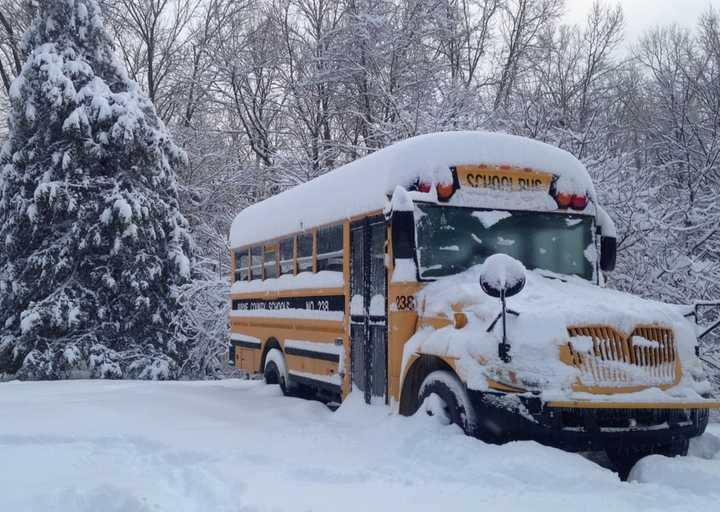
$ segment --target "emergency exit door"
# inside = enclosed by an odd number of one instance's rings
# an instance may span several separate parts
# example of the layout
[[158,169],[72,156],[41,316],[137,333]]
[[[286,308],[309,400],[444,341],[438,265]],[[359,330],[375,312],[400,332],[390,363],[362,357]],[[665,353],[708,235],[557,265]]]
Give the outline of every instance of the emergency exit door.
[[375,396],[387,401],[387,281],[384,260],[385,256],[386,224],[383,216],[378,216],[351,223],[350,326],[352,385],[364,392],[365,400],[369,404]]

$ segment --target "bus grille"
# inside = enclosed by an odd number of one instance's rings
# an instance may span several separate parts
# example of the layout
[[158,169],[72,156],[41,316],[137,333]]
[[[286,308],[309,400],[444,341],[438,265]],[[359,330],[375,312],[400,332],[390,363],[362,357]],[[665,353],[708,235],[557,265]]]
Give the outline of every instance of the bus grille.
[[[676,348],[672,329],[653,326],[637,326],[628,337],[610,326],[573,326],[568,328],[570,339],[568,345],[572,365],[581,370],[580,383],[585,386],[618,387],[616,388],[673,385],[676,381]],[[578,341],[573,344],[573,337]]]

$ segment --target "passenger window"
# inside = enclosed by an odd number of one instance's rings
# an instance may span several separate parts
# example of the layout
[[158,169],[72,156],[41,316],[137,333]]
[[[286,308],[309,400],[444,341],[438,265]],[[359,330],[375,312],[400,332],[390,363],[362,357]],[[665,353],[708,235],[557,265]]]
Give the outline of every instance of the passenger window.
[[318,229],[317,234],[317,270],[339,271],[343,272],[343,228],[341,224]]
[[253,247],[251,250],[251,279],[262,279],[263,257],[262,247]]
[[264,275],[265,279],[273,278],[277,278],[277,269],[276,256],[277,246],[268,246],[265,248],[264,269]]
[[313,249],[313,238],[312,233],[298,235],[298,272],[312,271],[313,267],[312,261]]
[[240,280],[244,281],[248,279],[250,263],[249,252],[248,250],[244,250],[239,252],[235,252],[235,282]]
[[281,241],[279,244],[280,270],[280,275],[290,274],[294,274],[294,238],[290,238]]

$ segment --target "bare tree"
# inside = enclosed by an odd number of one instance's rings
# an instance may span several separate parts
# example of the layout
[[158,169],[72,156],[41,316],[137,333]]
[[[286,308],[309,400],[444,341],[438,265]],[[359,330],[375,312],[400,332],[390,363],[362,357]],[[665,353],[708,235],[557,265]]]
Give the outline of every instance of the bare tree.
[[290,170],[296,181],[306,181],[333,167],[337,157],[334,139],[337,135],[333,123],[341,113],[337,104],[342,74],[339,68],[338,44],[342,34],[343,11],[339,3],[327,0],[284,0],[275,3],[276,23],[282,33],[284,59],[280,69],[284,88],[288,91],[287,111],[288,121],[287,128],[296,142],[284,156]]
[[241,137],[238,141],[247,144],[253,160],[247,163],[256,167],[258,177],[253,197],[259,199],[279,190],[278,178],[272,169],[278,148],[277,140],[281,135],[282,110],[286,99],[286,94],[281,85],[280,58],[281,41],[277,36],[279,31],[272,17],[263,12],[256,12],[249,16],[243,16],[235,20],[245,25],[246,30],[231,33],[221,44],[218,61],[217,100],[231,115],[228,129]]
[[20,72],[23,58],[20,46],[20,39],[25,30],[29,26],[30,14],[30,5],[20,0],[0,0],[0,76],[5,94],[9,93],[11,80]]
[[117,49],[125,62],[131,77],[146,88],[147,93],[162,118],[168,120],[177,113],[178,106],[176,100],[180,70],[185,64],[189,41],[193,35],[193,29],[198,30],[203,24],[193,26],[193,21],[202,14],[201,4],[204,0],[105,0],[102,2],[103,12],[113,22],[109,24],[114,30],[114,35],[117,41]]
[[543,28],[556,22],[562,14],[563,0],[507,0],[503,7],[502,32],[505,39],[505,44],[500,54],[502,65],[496,89],[494,104],[495,109],[508,105],[514,86],[528,53],[532,49],[541,33]]

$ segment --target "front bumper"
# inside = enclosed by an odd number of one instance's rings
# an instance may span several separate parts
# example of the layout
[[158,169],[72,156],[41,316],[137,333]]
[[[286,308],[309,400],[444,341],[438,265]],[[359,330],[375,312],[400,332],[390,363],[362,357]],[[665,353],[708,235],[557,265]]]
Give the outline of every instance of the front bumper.
[[558,402],[543,402],[540,397],[468,390],[468,394],[477,414],[478,421],[474,434],[487,442],[500,443],[516,440],[531,440],[570,451],[591,451],[620,446],[661,445],[688,439],[703,434],[708,422],[709,408],[715,406],[713,402],[697,403],[640,404],[578,401]]

